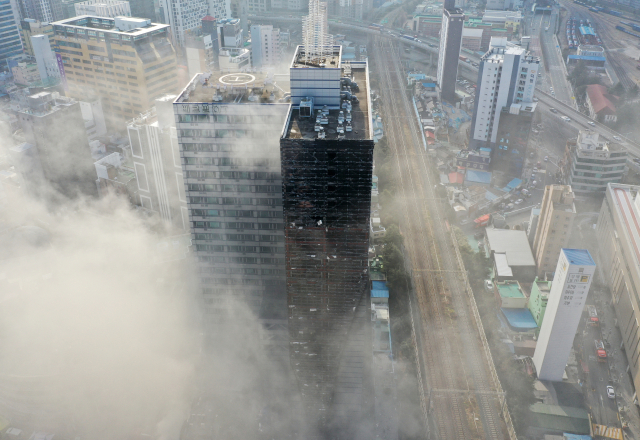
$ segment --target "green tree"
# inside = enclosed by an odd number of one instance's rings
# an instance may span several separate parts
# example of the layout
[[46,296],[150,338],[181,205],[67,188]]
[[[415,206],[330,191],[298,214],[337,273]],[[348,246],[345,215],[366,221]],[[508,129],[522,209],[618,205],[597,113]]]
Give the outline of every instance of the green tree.
[[625,89],[621,82],[617,82],[613,87],[610,87],[608,91],[612,94],[616,96],[623,97],[625,94]]

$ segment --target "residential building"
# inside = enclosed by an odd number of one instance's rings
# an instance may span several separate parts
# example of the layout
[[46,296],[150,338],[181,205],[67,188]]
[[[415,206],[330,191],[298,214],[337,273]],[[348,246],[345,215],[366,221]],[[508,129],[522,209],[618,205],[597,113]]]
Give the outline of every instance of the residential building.
[[60,0],[17,0],[19,9],[20,17],[23,19],[33,19],[41,22],[50,23],[63,18],[62,11],[62,4]]
[[163,22],[170,25],[172,39],[175,45],[180,48],[185,47],[186,41],[186,34],[191,31],[194,31],[201,26],[201,19],[207,15],[218,17],[225,16],[216,13],[209,10],[209,0],[160,0],[164,14],[164,20]]
[[440,89],[441,99],[450,103],[455,103],[455,89],[457,78],[457,70],[461,46],[464,23],[465,16],[461,9],[455,7],[455,0],[445,0],[443,6],[443,12],[442,25],[440,35],[440,46],[437,70],[437,82]]
[[125,165],[122,155],[118,153],[112,153],[103,157],[94,163],[97,177],[96,184],[98,188],[98,194],[102,197],[112,194],[126,197],[132,205],[139,205],[138,186],[135,172],[129,167]]
[[88,0],[74,4],[76,16],[88,15],[96,17],[101,17],[114,18],[118,16],[122,16],[131,17],[131,10],[129,2],[125,0]]
[[560,255],[551,287],[533,359],[539,380],[562,381],[575,336],[582,314],[591,283],[595,274],[596,265],[589,252],[583,249],[562,249]]
[[33,58],[19,62],[14,62],[12,60],[8,63],[16,85],[28,86],[40,81],[40,75],[37,64]]
[[137,189],[140,205],[149,211],[155,212],[167,223],[179,229],[190,230],[190,226],[180,153],[176,131],[173,105],[176,95],[167,95],[155,100],[155,107],[135,118],[128,123],[127,129],[132,151],[131,161],[137,181]]
[[270,67],[275,67],[282,62],[282,50],[280,44],[280,29],[274,29],[272,25],[251,25],[251,40],[252,66],[257,68]]
[[560,250],[568,245],[576,212],[574,201],[575,197],[570,185],[549,185],[545,188],[533,243],[533,253],[536,259],[538,277],[554,270],[556,265]]
[[106,120],[105,119],[100,98],[96,97],[88,97],[83,101],[79,101],[82,117],[84,121],[87,134],[87,138],[91,141],[99,137],[106,136],[107,132]]
[[53,27],[51,23],[38,21],[30,18],[27,18],[21,21],[21,35],[24,48],[24,53],[31,56],[35,56],[31,40],[31,37],[35,35],[47,35],[52,41],[53,37]]
[[20,11],[16,2],[18,0],[0,0],[0,33],[3,37],[3,43],[0,49],[0,64],[4,65],[7,59],[14,56],[19,55],[23,53],[23,46],[20,33]]
[[540,208],[532,208],[531,211],[530,217],[528,222],[527,235],[530,244],[533,245],[534,240],[540,215]]
[[487,10],[516,10],[522,7],[523,3],[522,0],[487,0],[486,7]]
[[[596,233],[599,251],[598,260],[605,278],[605,282],[611,294],[610,300],[615,310],[624,348],[621,352],[627,357],[629,368],[628,372],[631,376],[636,390],[640,389],[640,347],[638,343],[640,312],[640,207],[640,186],[609,183],[597,222]],[[637,399],[636,393],[631,400]]]
[[627,150],[623,146],[599,139],[599,133],[592,130],[580,130],[577,138],[567,141],[564,157],[560,164],[565,183],[571,186],[575,193],[601,193],[605,191],[608,183],[620,183],[627,169],[626,164],[628,156]]
[[536,270],[535,261],[533,257],[525,231],[505,229],[486,228],[486,239],[489,252],[493,261],[494,269],[494,280],[497,282],[516,279],[524,283],[529,283],[535,278]]
[[153,106],[154,99],[166,93],[175,92],[177,88],[176,65],[176,54],[169,38],[169,25],[156,24],[144,19],[125,17],[111,18],[84,16],[65,20],[54,23],[54,31],[59,53],[63,61],[69,96],[80,99],[94,95],[100,96],[105,113],[111,116],[111,123],[118,127],[125,121]]
[[462,44],[462,48],[468,49],[476,52],[481,50],[482,46],[482,38],[484,30],[482,29],[469,28],[465,27],[463,29]]
[[546,278],[541,279],[537,276],[532,284],[530,299],[529,297],[528,307],[539,328],[542,324],[548,302],[552,284],[552,281],[547,281]]
[[[86,134],[80,107],[77,101],[61,97],[54,93],[42,92],[26,98],[27,106],[18,106],[16,113],[23,130],[26,141],[36,148],[38,157],[46,180],[56,191],[68,197],[73,197],[81,194],[93,196],[97,194],[95,182],[95,170]],[[46,188],[38,188],[46,194]]]
[[197,74],[180,94],[173,104],[185,187],[185,194],[203,302],[207,338],[229,330],[219,328],[233,321],[233,306],[237,301],[246,304],[269,332],[282,331],[281,338],[264,338],[265,344],[273,344],[272,349],[288,359],[284,249],[284,230],[282,208],[282,188],[279,141],[290,104],[278,100],[283,97],[282,88],[276,84],[272,76],[263,73]]
[[517,309],[526,308],[528,299],[517,280],[508,280],[495,283],[495,289],[496,297],[501,308],[513,308]]
[[608,123],[616,122],[617,118],[617,110],[615,104],[619,100],[618,96],[609,94],[606,87],[598,84],[591,84],[586,87],[586,101],[589,111],[590,117],[601,122]]
[[506,27],[509,26],[513,28],[514,32],[518,29],[521,22],[523,18],[522,13],[519,11],[491,10],[487,8],[484,13],[482,19],[484,22],[491,23],[498,23],[502,24]]
[[413,18],[412,28],[415,33],[426,36],[437,38],[439,37],[442,26],[442,15],[416,14]]
[[[371,391],[370,374],[371,315],[368,275],[368,250],[370,234],[370,208],[374,144],[369,98],[367,61],[341,64],[341,46],[326,47],[323,23],[326,17],[316,1],[311,0],[309,16],[305,19],[303,39],[307,44],[297,47],[290,70],[292,107],[287,120],[281,141],[283,203],[285,232],[286,289],[288,298],[290,357],[302,396],[303,410],[319,424],[318,429],[331,427],[341,431],[345,437],[353,437],[355,429],[367,415],[367,402]],[[341,96],[341,80],[352,92]]]
[[[157,16],[156,11],[156,5],[163,5],[163,1],[135,0],[128,0],[131,12],[131,16],[145,19],[154,22],[161,18]],[[168,22],[164,22],[164,24],[169,24]]]
[[239,48],[243,47],[244,37],[245,36],[242,28],[240,19],[231,18],[233,19],[220,19],[216,22],[218,29],[220,44],[221,48]]
[[491,41],[490,49],[482,58],[478,76],[475,100],[475,105],[472,120],[470,146],[474,148],[486,146],[494,146],[497,140],[501,115],[505,113],[518,115],[521,111],[529,113],[535,112],[535,104],[533,98],[537,76],[540,66],[540,61],[538,57],[531,56],[524,48],[509,43],[506,38],[494,38]]

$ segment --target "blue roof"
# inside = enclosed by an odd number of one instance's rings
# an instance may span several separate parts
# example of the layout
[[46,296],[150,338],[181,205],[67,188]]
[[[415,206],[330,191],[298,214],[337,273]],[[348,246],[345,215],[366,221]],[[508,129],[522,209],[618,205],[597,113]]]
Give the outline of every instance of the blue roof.
[[388,293],[388,288],[385,281],[372,281],[372,290],[386,290]]
[[590,61],[602,61],[602,62],[606,61],[605,57],[595,56],[575,55],[570,55],[569,54],[568,59],[572,59]]
[[587,26],[580,26],[579,29],[581,34],[584,35],[590,35],[595,36],[595,33],[591,27]]
[[587,435],[581,435],[569,433],[563,433],[563,436],[565,440],[593,440],[591,436]]
[[501,308],[501,311],[507,320],[510,327],[515,331],[525,331],[537,328],[537,324],[530,311],[526,308]]
[[492,151],[491,148],[484,147],[480,147],[482,148],[479,148],[479,150],[484,152],[488,152],[490,153]]
[[389,298],[389,291],[387,290],[371,290],[371,297],[374,298]]
[[437,84],[428,82],[424,82],[421,84],[425,87],[435,88],[437,86],[435,85]]
[[491,182],[491,174],[490,172],[467,169],[465,180],[471,182],[475,182],[479,183],[488,184]]
[[522,180],[517,178],[515,178],[507,184],[506,188],[510,189],[509,190],[517,188],[518,186],[522,184]]
[[564,252],[567,259],[571,264],[590,266],[595,266],[595,263],[590,254],[588,250],[584,249],[569,249],[563,248],[561,252]]

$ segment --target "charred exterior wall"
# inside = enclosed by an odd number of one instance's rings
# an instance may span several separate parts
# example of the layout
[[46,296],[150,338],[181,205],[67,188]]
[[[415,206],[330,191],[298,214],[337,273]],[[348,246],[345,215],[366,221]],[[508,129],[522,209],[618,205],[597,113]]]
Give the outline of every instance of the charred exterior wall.
[[370,140],[285,139],[281,139],[281,154],[285,235],[286,286],[289,312],[290,360],[301,390],[306,411],[320,416],[320,428],[344,432],[344,422],[351,423],[366,412],[368,371],[371,355],[370,314],[370,294],[368,272],[369,223],[374,142]]

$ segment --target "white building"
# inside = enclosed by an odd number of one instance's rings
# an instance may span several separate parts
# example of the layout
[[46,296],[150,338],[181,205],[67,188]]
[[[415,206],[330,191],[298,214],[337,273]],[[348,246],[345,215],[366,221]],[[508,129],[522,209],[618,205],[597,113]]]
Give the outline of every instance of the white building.
[[489,50],[482,58],[477,85],[474,111],[471,128],[471,146],[481,146],[487,142],[495,143],[497,138],[500,116],[503,111],[517,115],[521,110],[535,108],[533,97],[538,73],[540,69],[540,61],[538,57],[532,56],[523,48],[508,42],[504,37],[492,37]]
[[49,78],[61,78],[60,68],[55,55],[51,48],[51,47],[48,35],[32,35],[31,40],[32,46],[41,80],[44,82]]
[[589,252],[582,249],[562,249],[560,254],[540,331],[538,340],[533,359],[539,380],[562,381],[567,362],[593,277],[595,273],[596,265]]
[[228,12],[228,7],[223,14],[209,12],[211,8],[217,9],[217,5],[210,5],[209,0],[160,0],[164,14],[164,23],[169,24],[171,29],[173,41],[176,46],[185,47],[186,38],[185,33],[196,29],[201,26],[201,19],[207,15],[211,15],[215,17],[227,16]]
[[522,13],[519,11],[492,10],[491,10],[487,8],[484,13],[482,18],[484,22],[505,23],[508,21],[519,24],[523,18]]
[[260,68],[263,67],[274,67],[282,61],[282,53],[280,41],[280,29],[274,29],[272,25],[252,25],[250,30],[251,36],[252,66]]
[[131,10],[129,2],[125,0],[89,0],[84,2],[76,3],[74,6],[76,12],[76,16],[87,15],[102,17],[114,18],[117,16],[124,16],[131,17]]

